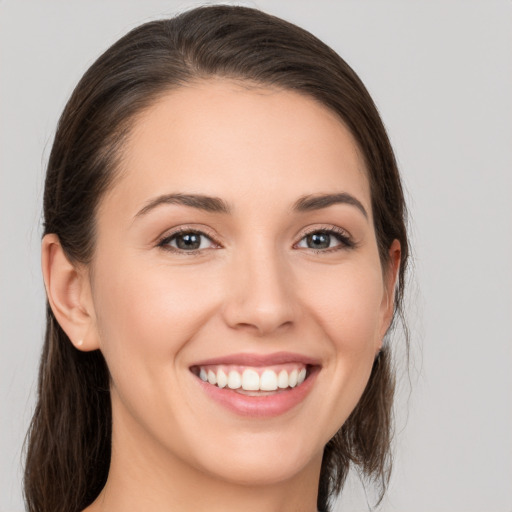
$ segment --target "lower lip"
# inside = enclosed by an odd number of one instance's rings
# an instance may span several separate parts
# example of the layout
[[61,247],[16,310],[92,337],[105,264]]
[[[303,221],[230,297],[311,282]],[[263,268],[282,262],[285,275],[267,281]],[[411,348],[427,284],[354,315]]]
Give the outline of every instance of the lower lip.
[[261,396],[250,396],[242,394],[228,388],[220,388],[203,381],[197,377],[197,382],[208,396],[221,405],[235,413],[242,416],[259,417],[271,417],[283,414],[300,404],[306,397],[312,388],[317,375],[319,371],[312,371],[305,381],[297,387],[278,392],[274,394]]

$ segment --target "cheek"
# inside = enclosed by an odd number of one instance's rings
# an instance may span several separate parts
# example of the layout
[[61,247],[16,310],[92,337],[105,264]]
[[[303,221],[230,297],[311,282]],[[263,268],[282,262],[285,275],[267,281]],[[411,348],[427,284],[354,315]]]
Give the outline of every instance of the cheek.
[[205,286],[205,282],[198,276],[191,280],[188,272],[173,271],[159,264],[143,266],[135,260],[119,260],[113,261],[105,259],[98,268],[95,278],[95,304],[100,345],[115,383],[117,376],[138,374],[138,380],[143,381],[146,372],[148,381],[156,379],[158,374],[155,369],[161,368],[165,371],[170,370],[164,366],[179,364],[180,351],[209,318],[216,302],[215,288]]
[[317,321],[327,334],[334,348],[341,356],[364,354],[378,342],[381,329],[381,307],[384,290],[379,266],[371,265],[364,266],[346,265],[334,270],[328,269],[322,274],[317,272],[314,281],[316,285],[308,295],[308,301]]
[[329,426],[326,430],[330,436],[334,435],[356,406],[367,384],[373,364],[377,348],[380,344],[381,315],[380,310],[383,293],[382,275],[371,266],[362,268],[347,267],[339,268],[337,274],[331,270],[329,279],[320,280],[317,274],[317,284],[322,286],[316,286],[309,296],[310,311],[314,311],[316,325],[321,327],[327,342],[328,362],[321,378],[325,380],[325,388],[330,390],[318,418],[318,422],[323,422]]

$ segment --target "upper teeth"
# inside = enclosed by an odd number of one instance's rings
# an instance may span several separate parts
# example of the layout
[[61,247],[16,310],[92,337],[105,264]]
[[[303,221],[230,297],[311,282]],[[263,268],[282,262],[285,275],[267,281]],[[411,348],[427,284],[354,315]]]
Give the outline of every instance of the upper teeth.
[[242,371],[226,368],[205,368],[201,367],[199,373],[199,377],[204,381],[222,388],[227,387],[231,389],[237,389],[241,388],[248,391],[273,391],[278,389],[292,388],[302,383],[306,377],[306,368],[302,367],[294,368],[290,370],[284,369],[277,371],[270,369],[258,370],[251,368],[247,368]]

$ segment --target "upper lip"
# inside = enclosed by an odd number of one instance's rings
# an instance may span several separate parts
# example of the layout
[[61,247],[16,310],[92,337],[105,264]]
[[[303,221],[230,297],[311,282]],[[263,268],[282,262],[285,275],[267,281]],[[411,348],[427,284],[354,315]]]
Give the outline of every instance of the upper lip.
[[191,366],[226,365],[233,365],[259,367],[276,365],[290,363],[302,363],[306,365],[316,366],[320,365],[320,360],[301,354],[286,352],[277,352],[269,354],[243,353],[230,354],[196,362]]

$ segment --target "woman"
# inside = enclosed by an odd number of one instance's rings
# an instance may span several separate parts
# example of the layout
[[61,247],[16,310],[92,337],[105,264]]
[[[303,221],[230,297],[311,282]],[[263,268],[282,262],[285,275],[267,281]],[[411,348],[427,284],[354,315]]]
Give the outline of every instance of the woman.
[[377,110],[360,80],[341,58],[310,34],[282,20],[249,8],[217,6],[192,10],[173,19],[147,23],[124,36],[92,65],[76,88],[60,120],[48,167],[44,199],[45,227],[41,258],[48,300],[47,331],[40,372],[38,402],[29,436],[25,483],[29,511],[204,510],[326,510],[340,490],[351,463],[384,489],[389,475],[390,414],[393,386],[389,344],[383,340],[396,314],[400,316],[408,251],[404,201],[395,159]]

